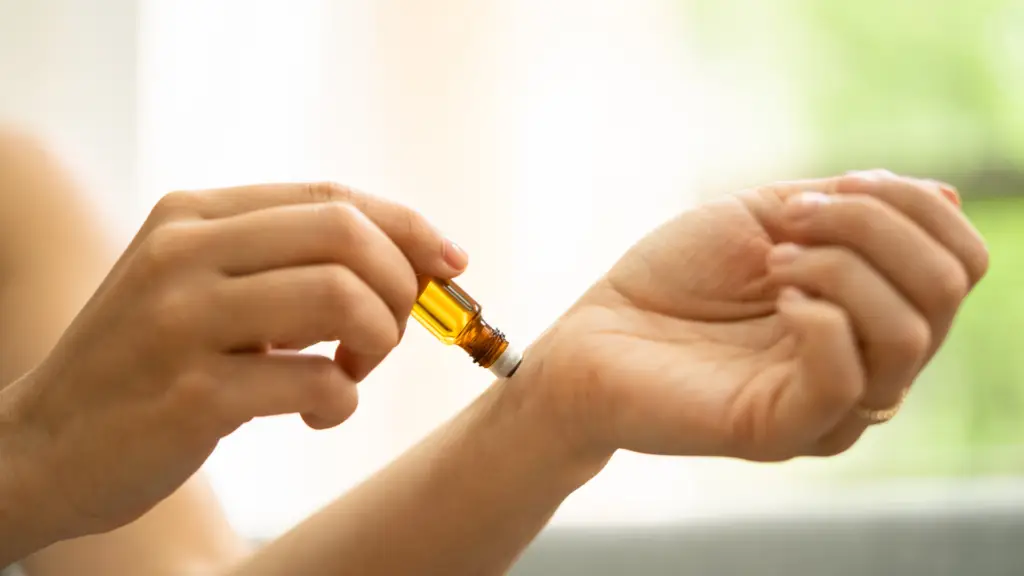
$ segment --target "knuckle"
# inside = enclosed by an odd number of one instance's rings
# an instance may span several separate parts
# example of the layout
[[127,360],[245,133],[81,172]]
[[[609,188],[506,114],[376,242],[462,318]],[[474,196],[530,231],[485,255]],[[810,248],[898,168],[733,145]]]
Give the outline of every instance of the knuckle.
[[886,209],[882,202],[872,196],[860,194],[854,194],[846,197],[836,205],[840,207],[837,214],[838,224],[848,233],[860,237],[869,235],[875,231],[877,222],[882,218],[886,217]]
[[189,215],[196,213],[201,201],[199,193],[194,191],[175,191],[164,195],[158,201],[151,212],[151,218],[159,221],[163,221]]
[[360,329],[358,348],[364,353],[381,358],[385,356],[399,344],[401,336],[399,325],[391,313],[382,307],[382,309],[371,314],[365,315],[359,323]]
[[977,250],[975,255],[971,258],[973,271],[976,282],[977,281],[984,277],[987,273],[990,267],[991,257],[989,249],[983,242]]
[[176,223],[165,223],[158,226],[149,233],[142,245],[138,256],[146,274],[164,271],[178,267],[196,253],[191,227],[184,224]]
[[313,182],[306,185],[306,193],[311,201],[317,203],[340,202],[348,202],[352,196],[352,189],[334,182]]
[[872,177],[878,180],[887,181],[896,180],[900,178],[896,173],[886,168],[876,167],[877,168],[870,169],[865,172],[868,176]]
[[[427,247],[433,248],[433,243],[437,235],[434,227],[423,215],[416,211],[408,208],[403,207],[401,211],[401,216],[402,230],[405,236],[410,239],[417,242],[422,243]],[[438,248],[441,242],[437,242]]]
[[917,316],[913,316],[898,324],[891,333],[891,340],[890,344],[898,354],[917,358],[926,354],[931,344],[930,328],[926,322]]
[[175,405],[180,408],[185,415],[208,413],[215,403],[218,389],[216,379],[206,371],[192,370],[179,375],[173,385],[172,394]]
[[340,313],[348,309],[355,294],[356,284],[359,280],[352,270],[344,266],[337,265],[325,267],[318,280],[317,295],[322,306],[327,310]]
[[334,201],[321,204],[315,209],[323,232],[321,236],[324,240],[338,246],[347,245],[357,240],[360,236],[357,231],[363,217],[360,211],[350,203],[338,201]]
[[872,187],[891,181],[895,176],[891,171],[879,168],[874,169],[858,170],[846,173],[838,179],[838,188],[841,193],[846,194],[866,194],[871,192]]
[[848,330],[852,329],[851,320],[845,311],[837,306],[833,305],[821,309],[817,314],[816,321],[820,329],[837,330],[839,329]]
[[969,280],[966,271],[959,265],[953,264],[940,274],[937,280],[936,285],[938,296],[938,305],[942,308],[954,308],[958,306],[966,296],[969,290]]
[[822,291],[829,294],[834,294],[849,284],[852,268],[851,263],[857,258],[849,249],[837,247],[817,248],[817,257],[811,267],[816,282]]
[[375,324],[376,328],[372,331],[374,343],[377,349],[385,352],[393,349],[398,346],[400,339],[400,331],[397,323],[393,319],[389,318]]
[[178,341],[187,338],[191,315],[194,308],[193,299],[187,289],[174,289],[164,290],[156,297],[149,315],[150,321],[153,327],[154,333],[161,341],[170,342]]

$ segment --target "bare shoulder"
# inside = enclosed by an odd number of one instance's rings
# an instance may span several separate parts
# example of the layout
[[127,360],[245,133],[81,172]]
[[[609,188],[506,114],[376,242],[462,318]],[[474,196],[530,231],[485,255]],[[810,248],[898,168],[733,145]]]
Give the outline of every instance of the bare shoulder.
[[0,205],[4,208],[3,213],[20,220],[30,213],[33,205],[43,203],[50,204],[55,196],[62,196],[72,193],[69,178],[60,161],[41,138],[25,131],[9,127],[0,126]]
[[96,236],[102,232],[96,228],[98,224],[93,214],[93,208],[60,158],[42,138],[22,130],[0,126],[0,266],[12,266],[17,259],[30,256],[24,249],[44,250],[49,246],[55,246],[53,242],[38,242],[39,237],[55,241],[59,236],[82,239]]

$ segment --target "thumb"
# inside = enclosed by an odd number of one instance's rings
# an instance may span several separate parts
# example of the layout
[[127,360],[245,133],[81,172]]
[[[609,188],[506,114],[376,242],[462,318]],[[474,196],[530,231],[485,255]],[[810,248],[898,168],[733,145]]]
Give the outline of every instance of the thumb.
[[796,288],[786,287],[780,293],[777,305],[780,316],[796,338],[796,362],[793,379],[786,383],[776,406],[776,412],[772,417],[781,442],[793,449],[804,450],[840,423],[862,394],[864,375],[853,330],[846,314],[841,308],[827,301],[811,298]]

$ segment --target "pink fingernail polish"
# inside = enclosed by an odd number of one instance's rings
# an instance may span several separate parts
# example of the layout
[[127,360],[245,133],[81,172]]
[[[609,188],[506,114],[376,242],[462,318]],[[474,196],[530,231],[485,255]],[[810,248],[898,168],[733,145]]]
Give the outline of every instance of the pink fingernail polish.
[[938,183],[940,189],[944,196],[958,207],[961,206],[961,200],[960,196],[955,188],[947,184],[942,183]]

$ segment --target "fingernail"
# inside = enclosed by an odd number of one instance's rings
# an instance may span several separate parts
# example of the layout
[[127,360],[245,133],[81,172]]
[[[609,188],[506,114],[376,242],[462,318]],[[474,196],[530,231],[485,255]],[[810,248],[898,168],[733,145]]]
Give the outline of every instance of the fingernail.
[[960,196],[956,188],[943,182],[933,181],[945,197],[955,205],[959,207],[962,205]]
[[845,176],[859,179],[864,181],[873,183],[881,181],[888,177],[894,175],[890,172],[882,169],[872,169],[868,170],[858,170],[847,172]]
[[812,215],[820,206],[831,202],[831,198],[826,194],[818,192],[803,192],[790,198],[784,210],[784,217],[790,220],[800,220],[805,219]]
[[792,262],[801,254],[802,250],[800,246],[792,243],[783,243],[775,246],[769,251],[768,261],[771,266],[780,266],[788,264]]
[[444,259],[449,266],[458,271],[464,270],[468,264],[469,257],[465,250],[455,243],[447,239],[444,248]]

